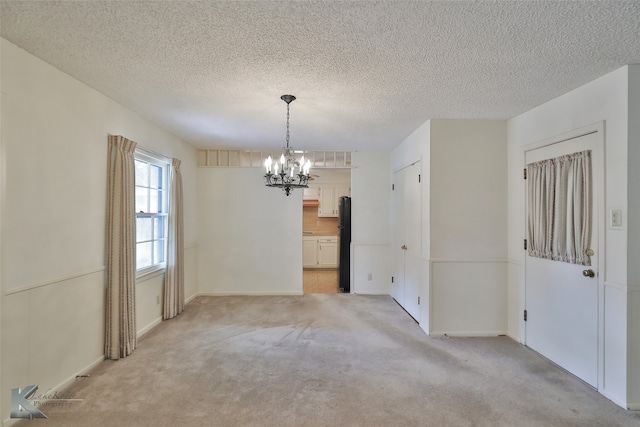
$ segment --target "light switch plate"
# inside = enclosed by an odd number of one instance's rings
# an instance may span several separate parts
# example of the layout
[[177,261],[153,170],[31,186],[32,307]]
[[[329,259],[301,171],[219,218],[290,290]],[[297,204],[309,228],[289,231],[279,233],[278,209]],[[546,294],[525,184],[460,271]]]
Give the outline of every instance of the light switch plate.
[[609,211],[608,220],[608,225],[610,229],[623,229],[623,208],[619,207],[610,207],[608,211]]

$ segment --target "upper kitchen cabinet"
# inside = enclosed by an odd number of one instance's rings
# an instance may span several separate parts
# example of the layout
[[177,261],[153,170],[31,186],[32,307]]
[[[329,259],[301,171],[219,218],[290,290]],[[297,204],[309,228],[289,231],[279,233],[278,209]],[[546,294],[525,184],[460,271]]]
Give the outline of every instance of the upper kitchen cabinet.
[[350,184],[323,184],[318,186],[318,197],[319,201],[318,216],[321,217],[338,217],[338,202],[340,197],[345,196],[350,196]]

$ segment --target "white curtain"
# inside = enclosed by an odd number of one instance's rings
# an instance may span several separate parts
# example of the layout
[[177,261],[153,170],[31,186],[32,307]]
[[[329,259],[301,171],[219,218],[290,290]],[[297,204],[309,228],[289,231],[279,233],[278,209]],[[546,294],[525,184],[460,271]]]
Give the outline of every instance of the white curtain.
[[183,209],[182,179],[180,169],[181,160],[173,159],[171,173],[170,175],[171,179],[169,192],[171,200],[169,204],[167,246],[167,265],[165,277],[164,296],[164,304],[163,317],[165,320],[173,318],[182,312],[184,308],[184,252]]
[[528,196],[528,254],[532,256],[583,265],[591,265],[588,253],[591,237],[592,182],[591,169],[591,151],[584,151],[538,162],[527,165]]
[[106,303],[105,358],[116,359],[127,356],[135,350],[137,343],[135,315],[135,290],[136,264],[135,247],[136,243],[135,222],[135,183],[134,152],[136,143],[121,136],[109,135],[108,180],[107,256],[107,294]]

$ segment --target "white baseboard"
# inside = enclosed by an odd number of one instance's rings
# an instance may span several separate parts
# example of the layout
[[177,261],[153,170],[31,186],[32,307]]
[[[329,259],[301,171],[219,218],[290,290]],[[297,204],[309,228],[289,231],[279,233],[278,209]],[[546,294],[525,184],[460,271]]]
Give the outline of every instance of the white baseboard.
[[459,337],[493,337],[498,336],[507,335],[507,331],[432,331],[428,334],[431,336],[438,336]]
[[147,333],[156,326],[160,324],[163,320],[162,316],[158,317],[158,318],[142,329],[137,333],[137,338],[140,339],[143,335]]
[[200,295],[198,293],[194,293],[194,294],[185,300],[185,305],[186,305],[192,301],[198,296]]
[[[62,391],[66,388],[72,385],[72,383],[76,380],[78,376],[86,374],[96,367],[106,359],[103,355],[90,364],[73,375],[64,380],[56,386],[51,389],[57,391]],[[21,419],[13,418],[8,418],[2,421],[3,427],[7,427],[11,426],[18,421],[21,421]],[[82,396],[78,396],[78,398],[82,398]],[[46,390],[41,392],[43,393],[47,391]]]
[[391,295],[387,292],[381,291],[383,292],[358,292],[352,291],[349,293],[356,295],[362,295],[381,296],[389,296]]
[[598,392],[608,399],[610,400],[617,405],[623,408],[631,410],[640,410],[640,404],[631,404],[627,403],[621,399],[609,392],[605,389],[599,389]]
[[9,427],[15,424],[16,422],[21,421],[21,419],[17,419],[7,418],[2,422],[3,427]]
[[281,292],[272,292],[250,291],[244,292],[199,292],[194,296],[296,296],[303,295],[303,291]]
[[84,375],[93,369],[105,360],[104,354],[103,355],[87,366],[75,374],[65,380],[61,383],[54,387],[55,390],[62,390],[67,387],[71,385],[79,375]]

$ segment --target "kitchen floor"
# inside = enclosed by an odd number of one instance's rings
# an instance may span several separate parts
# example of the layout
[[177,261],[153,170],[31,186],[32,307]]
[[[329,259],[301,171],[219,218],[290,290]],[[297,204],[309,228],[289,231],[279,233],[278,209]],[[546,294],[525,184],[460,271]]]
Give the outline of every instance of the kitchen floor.
[[308,294],[312,293],[331,294],[340,293],[338,285],[338,269],[303,269],[303,293]]

